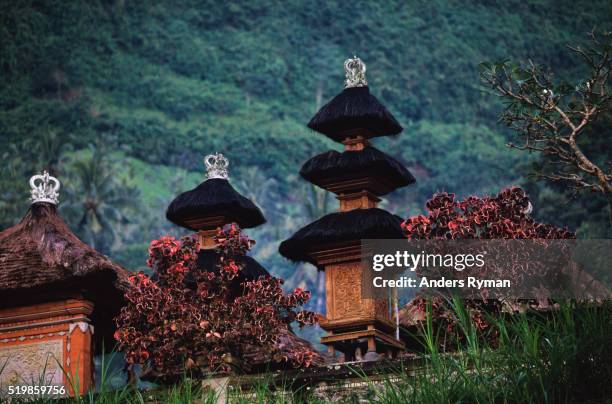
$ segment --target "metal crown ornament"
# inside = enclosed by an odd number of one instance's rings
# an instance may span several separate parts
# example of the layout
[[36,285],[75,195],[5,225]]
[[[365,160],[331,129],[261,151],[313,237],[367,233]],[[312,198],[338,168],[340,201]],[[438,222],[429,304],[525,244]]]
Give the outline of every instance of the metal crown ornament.
[[204,162],[206,167],[207,173],[206,172],[207,179],[227,179],[229,178],[227,169],[229,165],[228,159],[224,157],[222,153],[217,153],[208,155],[204,158]]
[[366,65],[361,59],[356,56],[352,58],[347,59],[344,63],[344,68],[346,77],[345,84],[345,88],[359,87],[363,87],[368,85],[365,77],[366,69]]
[[29,181],[29,184],[31,188],[31,198],[32,204],[40,202],[44,202],[56,205],[58,202],[60,183],[58,179],[52,176],[51,177],[47,171],[44,171],[43,174],[38,174],[31,177]]

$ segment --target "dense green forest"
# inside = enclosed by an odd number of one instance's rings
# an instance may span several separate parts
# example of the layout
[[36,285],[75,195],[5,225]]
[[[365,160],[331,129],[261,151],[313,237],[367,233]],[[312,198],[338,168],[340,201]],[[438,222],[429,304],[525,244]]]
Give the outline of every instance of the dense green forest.
[[[376,146],[401,160],[417,177],[417,184],[388,196],[384,207],[404,217],[422,211],[424,202],[436,191],[445,190],[464,195],[489,193],[511,184],[523,184],[534,199],[534,217],[570,228],[583,237],[612,237],[610,201],[590,194],[573,197],[561,187],[532,181],[529,175],[538,158],[505,148],[510,132],[497,122],[504,105],[479,82],[478,63],[489,59],[535,60],[571,81],[584,73],[578,61],[570,57],[564,45],[587,41],[585,33],[593,28],[611,29],[612,5],[608,0],[588,1],[394,1],[357,3],[336,1],[243,1],[231,2],[173,1],[35,1],[11,0],[0,4],[0,148],[2,171],[0,178],[0,230],[19,220],[27,208],[27,179],[35,172],[47,167],[62,180],[62,214],[83,239],[132,270],[144,267],[148,241],[166,233],[185,234],[165,220],[165,209],[172,198],[203,180],[203,156],[216,150],[229,156],[231,183],[261,206],[269,223],[248,233],[258,241],[254,254],[273,274],[287,278],[290,287],[302,283],[314,288],[315,271],[303,271],[277,254],[277,244],[301,226],[336,208],[334,198],[315,190],[297,175],[305,159],[337,146],[304,126],[314,112],[343,88],[343,61],[355,52],[367,63],[367,78],[372,92],[391,110],[406,130],[395,139],[376,141]],[[609,125],[601,124],[595,129],[609,135]],[[605,136],[603,141],[594,152],[606,153]]]

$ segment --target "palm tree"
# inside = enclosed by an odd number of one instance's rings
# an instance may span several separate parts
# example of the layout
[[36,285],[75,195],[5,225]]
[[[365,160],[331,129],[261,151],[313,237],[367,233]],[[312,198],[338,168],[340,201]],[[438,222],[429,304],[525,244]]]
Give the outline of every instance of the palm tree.
[[48,125],[28,137],[24,137],[21,142],[11,141],[4,145],[0,154],[3,175],[0,178],[0,187],[3,191],[0,201],[0,230],[15,224],[23,215],[28,203],[28,178],[39,170],[47,170],[53,175],[58,176],[57,169],[64,151],[70,148],[71,137],[67,135],[61,135]]
[[3,175],[0,176],[0,189],[2,189],[2,196],[0,199],[0,231],[13,225],[22,217],[27,206],[28,195],[27,178],[26,162],[21,158],[20,149],[14,144],[9,144],[6,148],[0,155],[2,162],[2,169]]
[[60,136],[57,131],[48,128],[42,132],[33,143],[32,147],[39,150],[39,154],[43,159],[44,169],[54,175],[58,174],[57,170],[64,152],[70,147],[72,139],[70,135],[64,135]]
[[66,201],[62,206],[65,216],[74,226],[75,230],[81,239],[103,253],[108,254],[117,237],[116,226],[128,221],[125,211],[134,206],[138,191],[124,182],[117,179],[110,161],[98,147],[94,147],[91,153],[84,153],[71,163],[69,168],[65,170],[69,175],[65,189]]
[[[337,207],[337,203],[330,199],[330,192],[308,183],[307,188],[302,188],[303,208],[309,223],[314,221],[329,213]],[[316,279],[310,279],[311,284],[314,283],[316,292],[314,295],[316,299],[314,306],[315,312],[323,313],[325,305],[325,277],[323,271],[316,271]],[[305,277],[309,274],[312,274],[311,268],[305,269],[303,264],[296,273]]]
[[273,221],[276,216],[275,207],[278,197],[278,184],[277,180],[271,177],[267,177],[259,167],[252,166],[238,171],[236,185],[240,192],[246,197],[251,200],[263,211],[264,215],[269,216]]
[[309,222],[316,220],[330,212],[333,207],[330,198],[330,192],[319,188],[313,185],[309,184],[303,192],[303,199],[304,209]]

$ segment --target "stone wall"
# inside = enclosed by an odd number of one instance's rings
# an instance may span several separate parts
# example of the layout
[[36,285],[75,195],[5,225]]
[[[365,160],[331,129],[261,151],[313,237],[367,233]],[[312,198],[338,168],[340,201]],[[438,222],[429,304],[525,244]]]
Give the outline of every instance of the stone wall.
[[402,377],[413,376],[419,372],[423,371],[423,361],[409,358],[400,360],[342,363],[296,370],[272,372],[266,374],[211,378],[204,381],[203,386],[214,390],[218,398],[218,403],[225,403],[229,400],[255,398],[257,390],[265,385],[267,390],[274,391],[276,396],[283,396],[287,402],[299,401],[299,397],[303,395],[309,396],[329,402],[351,399],[358,401],[367,401],[375,397],[375,389],[383,388],[385,383],[400,381]]
[[80,393],[84,393],[92,385],[93,379],[92,337],[94,330],[88,317],[93,309],[93,304],[85,300],[71,299],[67,300],[0,310],[0,400],[6,393],[9,386],[40,386],[44,385],[63,386],[67,393],[73,393],[71,386],[75,386]]

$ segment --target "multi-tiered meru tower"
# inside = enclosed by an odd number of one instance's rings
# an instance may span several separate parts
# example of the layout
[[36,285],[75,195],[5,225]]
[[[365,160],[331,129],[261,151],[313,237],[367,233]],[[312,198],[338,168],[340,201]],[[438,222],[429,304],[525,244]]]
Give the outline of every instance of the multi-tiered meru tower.
[[345,149],[342,153],[332,150],[314,157],[305,163],[300,172],[303,178],[320,187],[336,194],[340,204],[339,212],[329,214],[303,228],[281,244],[279,250],[282,255],[292,260],[310,262],[326,273],[326,316],[320,324],[329,333],[320,341],[327,346],[329,353],[342,352],[346,360],[377,359],[382,354],[390,358],[405,347],[396,337],[396,328],[389,298],[371,298],[362,296],[361,239],[402,238],[401,218],[377,207],[381,196],[414,182],[414,178],[403,165],[391,157],[371,146],[369,138],[400,134],[402,128],[387,109],[370,93],[365,77],[366,66],[360,59],[355,57],[346,61],[344,65],[346,76],[345,89],[316,113],[307,126],[344,145]]

